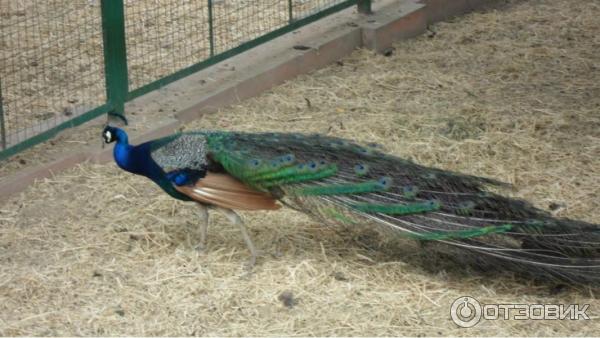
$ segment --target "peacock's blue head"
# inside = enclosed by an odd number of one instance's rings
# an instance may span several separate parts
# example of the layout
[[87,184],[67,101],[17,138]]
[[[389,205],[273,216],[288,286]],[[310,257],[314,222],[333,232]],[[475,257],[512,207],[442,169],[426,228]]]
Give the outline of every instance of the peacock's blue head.
[[116,141],[122,143],[127,143],[127,135],[125,131],[119,128],[110,126],[106,126],[103,131],[102,134],[103,139],[106,144],[108,144]]

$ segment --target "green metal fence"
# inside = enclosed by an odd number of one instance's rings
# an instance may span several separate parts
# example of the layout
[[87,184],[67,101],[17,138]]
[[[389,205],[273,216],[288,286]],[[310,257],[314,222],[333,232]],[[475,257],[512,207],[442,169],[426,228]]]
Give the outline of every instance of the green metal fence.
[[125,102],[316,20],[354,5],[363,13],[370,13],[372,0],[106,0],[0,0],[0,160],[50,138],[63,129],[81,124],[100,115],[113,112],[124,114]]

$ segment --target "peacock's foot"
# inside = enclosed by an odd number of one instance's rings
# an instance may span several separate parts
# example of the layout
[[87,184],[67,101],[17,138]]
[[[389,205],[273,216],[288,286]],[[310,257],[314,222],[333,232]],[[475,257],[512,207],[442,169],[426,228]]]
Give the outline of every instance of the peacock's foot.
[[252,253],[250,257],[244,264],[244,269],[248,272],[254,271],[253,270],[256,265],[256,264],[258,257],[258,253]]
[[206,253],[207,246],[205,245],[207,244],[199,243],[194,246],[193,245],[193,249],[199,253],[203,254]]

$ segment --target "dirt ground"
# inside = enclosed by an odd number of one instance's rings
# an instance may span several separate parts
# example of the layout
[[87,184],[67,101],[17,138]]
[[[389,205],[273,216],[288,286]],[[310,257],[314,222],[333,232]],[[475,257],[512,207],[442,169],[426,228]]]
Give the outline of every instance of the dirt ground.
[[[242,267],[249,256],[238,230],[218,214],[212,215],[207,251],[198,252],[187,245],[186,235],[197,241],[194,206],[174,201],[145,179],[122,172],[114,165],[83,165],[36,184],[0,205],[0,335],[393,335],[449,335],[592,336],[600,332],[598,288],[539,284],[500,272],[490,276],[455,270],[449,265],[430,261],[425,247],[398,248],[383,244],[377,238],[337,231],[294,211],[242,213],[256,245],[264,253],[250,275]],[[333,65],[288,82],[264,94],[191,123],[185,129],[279,130],[316,132],[382,144],[391,153],[424,164],[498,179],[515,185],[507,194],[526,199],[558,216],[600,223],[600,36],[600,4],[594,0],[510,0],[493,9],[431,26],[428,34],[396,45],[394,53],[388,57],[361,50]],[[589,304],[590,321],[489,320],[469,329],[461,329],[450,320],[450,306],[454,300],[468,294],[483,303],[520,304]]]

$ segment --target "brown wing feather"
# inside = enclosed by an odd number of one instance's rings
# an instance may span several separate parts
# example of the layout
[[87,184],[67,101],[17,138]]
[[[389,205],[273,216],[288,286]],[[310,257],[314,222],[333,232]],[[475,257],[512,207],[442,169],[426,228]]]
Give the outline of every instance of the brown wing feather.
[[254,190],[228,174],[210,173],[198,180],[194,186],[175,186],[176,190],[199,202],[218,206],[231,209],[244,210],[278,210],[281,206],[277,204],[274,198],[268,194]]

